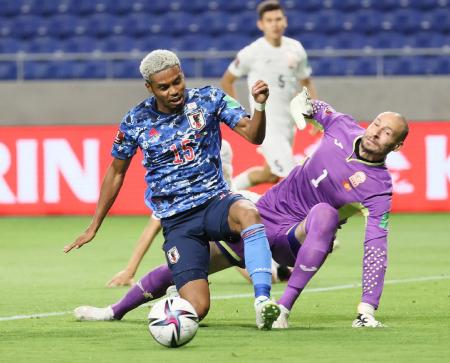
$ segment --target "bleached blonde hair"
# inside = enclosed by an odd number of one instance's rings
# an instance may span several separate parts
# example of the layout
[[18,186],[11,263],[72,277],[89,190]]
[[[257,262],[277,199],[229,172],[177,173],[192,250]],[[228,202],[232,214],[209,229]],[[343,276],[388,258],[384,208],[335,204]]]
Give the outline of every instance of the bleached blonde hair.
[[168,50],[162,49],[157,49],[147,54],[143,59],[140,64],[139,70],[143,78],[148,82],[150,82],[150,78],[152,75],[171,67],[178,65],[181,69],[180,61],[176,54]]

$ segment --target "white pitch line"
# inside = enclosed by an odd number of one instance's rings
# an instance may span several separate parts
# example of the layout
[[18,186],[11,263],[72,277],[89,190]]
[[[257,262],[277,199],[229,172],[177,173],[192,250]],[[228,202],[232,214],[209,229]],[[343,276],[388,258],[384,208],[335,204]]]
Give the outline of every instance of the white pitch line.
[[[42,318],[72,314],[72,311],[66,311],[64,312],[55,312],[25,315],[18,315],[6,317],[0,317],[0,322],[3,321],[20,320],[25,319]],[[436,276],[432,276],[402,279],[388,280],[384,283],[390,285],[396,284],[400,284],[418,282],[434,281],[439,280],[450,279],[450,275],[440,275]],[[357,288],[361,287],[361,283],[356,283],[352,284],[348,284],[317,288],[308,288],[302,293],[315,293],[349,289]],[[211,297],[212,300],[221,300],[245,298],[254,297],[252,293],[243,294],[221,295]],[[280,294],[284,291],[280,290],[278,291],[273,291],[273,294]]]

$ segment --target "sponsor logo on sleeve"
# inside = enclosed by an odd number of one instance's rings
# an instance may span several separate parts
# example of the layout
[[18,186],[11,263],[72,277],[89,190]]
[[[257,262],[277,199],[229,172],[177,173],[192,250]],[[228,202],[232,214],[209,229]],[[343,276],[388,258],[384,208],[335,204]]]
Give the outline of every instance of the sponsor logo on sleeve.
[[125,136],[124,132],[123,132],[120,130],[118,130],[114,140],[114,144],[120,144],[118,145],[122,144],[123,141]]
[[384,213],[380,221],[379,226],[379,227],[384,229],[386,230],[388,226],[389,214],[387,211],[386,213]]

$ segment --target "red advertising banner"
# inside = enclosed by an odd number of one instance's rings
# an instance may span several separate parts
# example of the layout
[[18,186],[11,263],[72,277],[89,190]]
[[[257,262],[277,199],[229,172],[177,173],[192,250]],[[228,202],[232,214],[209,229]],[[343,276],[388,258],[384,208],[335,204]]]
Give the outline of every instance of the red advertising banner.
[[[111,160],[110,152],[112,143],[117,131],[117,126],[35,126],[31,127],[0,127],[0,215],[92,214],[95,207],[103,176]],[[403,148],[398,152],[390,154],[386,163],[392,174],[394,185],[393,211],[413,212],[450,211],[450,121],[448,122],[411,122],[409,136]],[[149,214],[143,200],[145,188],[144,177],[144,170],[141,165],[141,156],[139,151],[131,165],[120,194],[110,213],[115,214]],[[251,166],[262,165],[263,159],[255,147],[224,126],[222,136],[231,143],[234,151],[233,163],[235,175]],[[299,159],[312,152],[320,137],[311,135],[307,132],[297,133],[295,152]],[[253,190],[261,193],[270,186],[264,185]]]

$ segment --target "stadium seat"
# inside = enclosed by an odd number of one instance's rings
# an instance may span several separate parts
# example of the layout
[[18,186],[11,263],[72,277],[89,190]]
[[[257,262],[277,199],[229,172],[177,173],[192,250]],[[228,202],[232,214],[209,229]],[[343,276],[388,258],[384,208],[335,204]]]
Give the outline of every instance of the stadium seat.
[[301,35],[298,39],[302,44],[307,51],[310,49],[324,49],[327,45],[327,38],[325,35],[316,33],[312,33],[308,32]]
[[196,77],[200,72],[201,74],[202,66],[202,61],[201,59],[197,60],[190,58],[182,58],[180,59],[182,66],[182,70],[186,77],[191,78]]
[[122,35],[113,35],[103,39],[105,46],[103,51],[110,52],[130,52],[134,51],[136,52],[140,50],[135,45],[135,39],[136,38]]
[[344,0],[346,1],[338,0],[328,0],[327,3],[328,3],[327,7],[347,12],[355,11],[361,7],[361,0]]
[[323,3],[322,5],[323,1],[321,0],[304,0],[300,1],[290,0],[291,1],[286,1],[286,7],[290,9],[297,9],[305,11],[315,11],[321,9],[322,9]]
[[[179,11],[183,11],[192,14],[190,15],[195,17],[202,13],[206,11],[208,11],[208,6],[210,2],[210,1],[206,2],[203,0],[191,0],[187,1],[178,1],[179,5]],[[171,4],[168,6],[172,7],[175,5]]]
[[135,41],[135,45],[136,49],[139,49],[144,52],[149,52],[152,50],[165,48],[172,49],[175,39],[172,37],[160,35],[151,35],[145,36],[140,38]]
[[28,47],[28,42],[24,42],[20,40],[13,38],[0,38],[0,54],[9,54],[16,53],[22,51],[27,51]]
[[383,11],[388,11],[399,8],[402,4],[402,0],[375,0],[371,2],[372,7],[379,9]]
[[383,71],[385,75],[416,75],[425,74],[426,68],[426,62],[424,57],[418,56],[412,56],[408,57],[406,56],[404,57],[385,57],[383,65]]
[[2,0],[0,8],[0,16],[9,17],[11,17],[19,15],[21,6],[20,2],[16,0]]
[[211,42],[210,48],[220,50],[233,50],[237,51],[241,49],[252,42],[254,39],[244,34],[234,33],[236,34],[225,34],[219,38],[215,39]]
[[422,12],[412,9],[398,9],[398,10],[391,12],[385,16],[384,20],[388,21],[392,24],[390,28],[394,31],[401,32],[407,34],[412,33],[420,29],[422,20]]
[[63,42],[64,47],[64,51],[68,53],[79,52],[101,52],[105,50],[106,46],[105,41],[99,40],[95,38],[87,36],[78,36],[74,37],[71,37]]
[[348,58],[346,63],[345,74],[349,76],[373,76],[377,74],[377,66],[375,57],[356,57],[354,58]]
[[219,36],[223,35],[226,31],[226,27],[230,20],[230,16],[228,13],[224,13],[217,11],[207,12],[202,15],[200,15],[202,23],[206,25],[202,29],[203,32],[211,35],[215,35]]
[[450,30],[450,7],[445,8],[437,9],[428,12],[424,17],[424,21],[427,21],[431,25],[430,30],[439,31],[447,34],[447,37]]
[[88,17],[87,22],[86,34],[95,37],[103,37],[108,36],[112,34],[122,34],[124,27],[124,19],[110,14],[93,14]]
[[4,61],[0,61],[0,80],[12,80],[17,78],[17,66],[15,62]]
[[445,36],[438,32],[426,31],[421,31],[410,35],[405,41],[406,45],[412,48],[438,48],[446,46],[450,47],[450,37]]
[[343,13],[339,11],[335,10],[324,10],[319,12],[316,16],[317,25],[316,30],[317,32],[321,32],[329,34],[333,34],[343,29],[344,20],[345,18]]
[[221,77],[227,68],[231,61],[231,59],[225,59],[209,58],[211,59],[206,59],[204,60],[202,66],[203,72],[202,76],[204,77],[211,78],[216,78]]
[[112,65],[112,74],[114,78],[128,79],[132,79],[141,78],[141,73],[140,75],[139,68],[140,60],[121,60],[113,61],[111,67]]
[[47,79],[52,79],[55,77],[55,73],[53,71],[53,62],[45,61],[30,61],[24,63],[24,79],[28,80]]
[[11,36],[24,39],[28,39],[38,35],[42,36],[47,34],[47,25],[45,21],[42,17],[33,15],[24,15],[14,18],[12,25],[11,32]]
[[172,43],[171,49],[178,51],[205,51],[213,49],[213,39],[209,35],[197,34],[188,34],[184,36],[177,37]]
[[439,7],[444,7],[450,5],[447,1],[435,0],[409,0],[409,5],[411,8],[415,8],[421,10],[428,10],[435,9]]
[[64,47],[62,43],[59,39],[51,37],[36,37],[28,42],[27,52],[34,53],[49,53],[62,52],[64,51]]
[[72,63],[70,69],[69,78],[76,79],[99,79],[106,78],[107,74],[107,66],[105,61],[76,61]]
[[355,32],[341,32],[332,37],[327,37],[326,42],[327,40],[327,48],[340,49],[363,49],[369,46],[368,37]]
[[85,20],[80,17],[68,14],[58,14],[50,17],[48,24],[48,35],[55,37],[66,38],[75,35],[82,35],[86,32],[87,24]]
[[350,13],[346,15],[346,21],[352,22],[352,30],[362,33],[371,34],[378,32],[382,29],[381,20],[383,18],[383,14],[380,11],[371,9],[362,9],[355,12]]
[[406,42],[406,37],[402,34],[394,32],[382,32],[375,35],[373,35],[368,38],[369,46],[376,48],[382,49],[397,48],[401,48],[405,46]]

